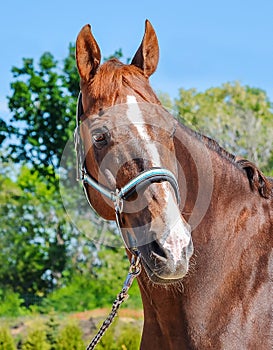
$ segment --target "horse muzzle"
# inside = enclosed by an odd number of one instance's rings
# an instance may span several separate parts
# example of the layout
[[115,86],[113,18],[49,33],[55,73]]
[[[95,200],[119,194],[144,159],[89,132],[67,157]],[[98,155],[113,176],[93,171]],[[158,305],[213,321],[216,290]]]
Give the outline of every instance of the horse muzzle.
[[143,265],[149,278],[155,283],[161,284],[172,283],[183,278],[188,273],[190,259],[193,253],[193,246],[190,229],[189,229],[187,224],[182,226],[181,225],[181,221],[179,220],[172,231],[161,233],[161,237],[155,238],[159,234],[154,234],[155,239],[145,245],[138,247],[138,248],[141,253]]

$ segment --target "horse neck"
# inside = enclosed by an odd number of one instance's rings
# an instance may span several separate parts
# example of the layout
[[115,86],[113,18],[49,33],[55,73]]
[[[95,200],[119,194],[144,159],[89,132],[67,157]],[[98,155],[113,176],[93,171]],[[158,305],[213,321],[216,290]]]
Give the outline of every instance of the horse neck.
[[[213,219],[209,222],[208,217],[213,214],[217,219],[217,214],[219,214],[223,223],[225,217],[219,213],[224,207],[228,208],[232,208],[233,202],[243,205],[245,201],[249,201],[250,188],[248,179],[244,171],[236,165],[234,156],[223,149],[215,141],[196,133],[179,124],[174,138],[178,169],[179,187],[182,200],[181,210],[183,215],[190,225],[193,231],[198,231],[203,228],[204,223],[209,223],[212,228],[215,222]],[[210,229],[206,236],[210,236]]]
[[[239,253],[242,248],[242,241],[249,243],[268,239],[268,232],[272,231],[272,219],[273,211],[272,202],[273,198],[269,199],[262,198],[258,191],[252,190],[246,173],[235,164],[235,158],[219,147],[214,141],[197,136],[191,131],[179,125],[175,142],[177,158],[180,168],[179,184],[181,196],[185,201],[182,213],[189,223],[192,229],[192,236],[197,254],[205,252],[204,256],[211,254],[216,255],[227,253],[227,248],[232,243],[234,248],[229,251],[234,252],[235,248]],[[211,258],[206,260],[210,262]]]
[[[243,171],[235,165],[228,153],[218,151],[216,145],[210,144],[178,124],[174,140],[178,164],[179,184],[182,202],[181,211],[191,225],[195,253],[189,273],[179,285],[156,286],[149,282],[144,272],[138,277],[144,308],[144,328],[141,348],[184,349],[191,349],[190,343],[197,349],[212,348],[204,345],[206,341],[217,344],[217,334],[228,328],[227,322],[231,322],[236,334],[238,327],[231,313],[239,304],[238,315],[248,325],[247,313],[252,302],[263,305],[262,312],[269,315],[266,305],[270,305],[270,300],[263,301],[259,298],[265,297],[262,293],[258,294],[259,288],[269,288],[269,278],[267,274],[270,269],[270,253],[272,249],[273,217],[272,200],[261,198],[258,192],[251,191],[248,178]],[[268,317],[263,316],[263,327],[268,326]],[[253,324],[259,324],[260,320],[256,319]],[[251,319],[249,329],[253,332]],[[239,344],[235,343],[234,348],[239,348]],[[238,339],[245,336],[239,333]],[[201,344],[197,343],[202,338]]]
[[[248,320],[249,310],[253,304],[262,305],[264,314],[268,311],[272,299],[264,302],[264,298],[269,298],[270,292],[265,293],[270,287],[270,275],[272,268],[273,198],[263,198],[258,191],[251,190],[248,177],[234,162],[227,154],[221,154],[183,127],[179,127],[177,138],[184,142],[176,141],[177,153],[177,157],[183,171],[187,187],[186,202],[183,210],[193,224],[203,204],[207,210],[192,229],[192,237],[195,250],[195,265],[184,280],[183,304],[182,308],[187,325],[196,336],[216,333],[216,329],[227,327],[228,320],[232,320],[232,310],[236,310],[247,325],[252,323]],[[204,185],[205,189],[200,208],[195,208],[198,197]],[[264,326],[268,326],[269,318],[264,316],[263,320]],[[204,178],[198,179],[200,174],[205,174]],[[210,202],[206,202],[206,192]]]
[[182,311],[183,307],[183,301],[181,297],[181,294],[183,287],[180,283],[174,287],[172,286],[162,286],[153,284],[148,278],[144,270],[138,278],[138,283],[140,288],[144,310],[144,325],[142,334],[141,349],[145,350],[148,349],[189,350],[187,332],[187,324],[185,320],[185,316]]

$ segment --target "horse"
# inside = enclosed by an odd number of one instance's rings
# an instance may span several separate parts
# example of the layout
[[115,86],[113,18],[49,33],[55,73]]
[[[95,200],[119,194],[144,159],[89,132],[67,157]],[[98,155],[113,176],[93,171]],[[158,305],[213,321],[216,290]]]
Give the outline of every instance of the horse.
[[101,64],[100,48],[92,33],[90,25],[84,26],[78,34],[76,42],[76,61],[80,79],[81,97],[80,101],[79,134],[84,150],[82,156],[85,170],[91,180],[105,190],[105,194],[87,181],[85,185],[86,194],[91,205],[103,219],[118,221],[127,254],[130,260],[135,249],[139,249],[142,271],[137,278],[144,308],[144,321],[140,348],[144,350],[157,349],[175,350],[190,349],[204,350],[209,349],[261,349],[268,350],[273,348],[273,290],[272,286],[273,272],[273,179],[268,178],[250,161],[234,156],[219,146],[217,142],[181,124],[163,107],[149,83],[149,78],[156,70],[159,58],[159,47],[156,33],[150,22],[146,19],[144,36],[130,64],[124,64],[114,58]]

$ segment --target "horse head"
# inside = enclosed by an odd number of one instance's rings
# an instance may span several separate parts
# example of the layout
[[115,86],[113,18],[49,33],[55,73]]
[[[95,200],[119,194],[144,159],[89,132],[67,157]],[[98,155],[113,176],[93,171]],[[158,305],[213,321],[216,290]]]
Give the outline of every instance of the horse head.
[[[189,260],[193,252],[190,227],[181,214],[179,204],[179,195],[176,180],[179,166],[176,160],[174,138],[176,122],[161,105],[149,83],[149,78],[157,68],[159,53],[157,38],[154,29],[147,20],[142,42],[130,64],[124,64],[114,58],[102,64],[100,49],[88,25],[82,28],[77,38],[76,47],[76,60],[80,77],[81,97],[80,104],[79,131],[84,151],[84,166],[89,177],[105,188],[110,189],[112,194],[119,193],[126,187],[128,194],[118,197],[122,202],[122,209],[119,202],[117,219],[117,203],[113,204],[109,198],[92,186],[85,184],[86,193],[90,203],[100,216],[108,220],[118,220],[126,247],[129,251],[136,246],[141,253],[141,258],[147,274],[155,283],[166,283],[181,279],[188,272]],[[133,190],[128,190],[128,184]]]

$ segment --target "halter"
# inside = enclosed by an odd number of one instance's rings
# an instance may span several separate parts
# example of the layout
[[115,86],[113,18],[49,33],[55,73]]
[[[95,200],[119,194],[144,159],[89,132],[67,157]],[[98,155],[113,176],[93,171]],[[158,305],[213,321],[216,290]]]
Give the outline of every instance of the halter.
[[[80,91],[77,104],[77,112],[76,119],[77,125],[74,136],[77,161],[77,180],[82,181],[85,194],[90,205],[94,210],[88,197],[86,189],[86,184],[90,186],[104,196],[113,202],[115,210],[117,224],[120,230],[120,215],[123,210],[123,201],[128,199],[139,190],[147,188],[152,183],[169,182],[174,190],[178,204],[180,203],[180,198],[178,182],[172,172],[166,169],[158,167],[154,167],[144,171],[131,180],[124,186],[120,189],[116,188],[112,190],[100,183],[89,174],[85,165],[84,149],[80,134],[80,118],[84,113],[82,103],[82,94]],[[128,246],[127,248],[131,250]],[[125,244],[127,246],[126,241]]]

